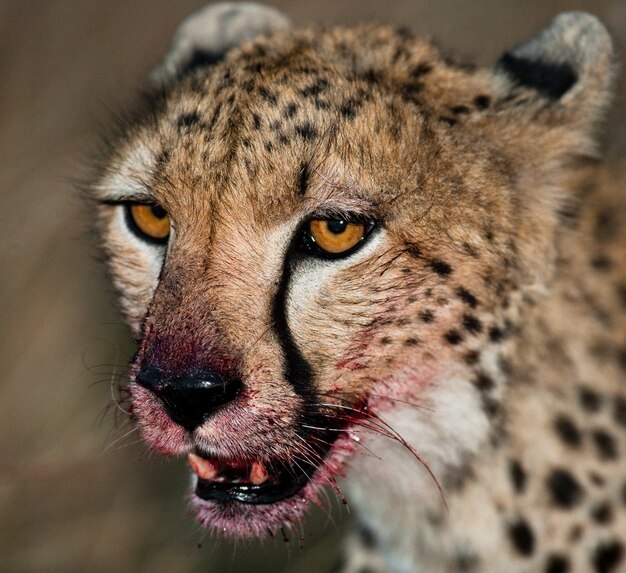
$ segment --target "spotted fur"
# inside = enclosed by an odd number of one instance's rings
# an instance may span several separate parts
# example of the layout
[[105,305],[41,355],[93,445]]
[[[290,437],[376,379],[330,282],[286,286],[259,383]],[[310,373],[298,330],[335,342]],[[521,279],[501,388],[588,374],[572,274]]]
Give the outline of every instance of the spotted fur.
[[[580,13],[563,14],[532,41],[505,54],[493,69],[480,69],[450,61],[428,42],[407,31],[372,25],[350,28],[286,30],[283,16],[248,5],[220,5],[201,12],[183,26],[173,49],[153,77],[154,86],[114,136],[94,188],[109,270],[140,348],[130,373],[134,415],[149,445],[167,455],[186,454],[196,446],[212,455],[265,460],[298,458],[310,411],[340,424],[341,433],[312,482],[291,502],[243,508],[192,501],[202,524],[237,536],[262,535],[269,529],[293,525],[322,485],[339,481],[359,521],[343,571],[560,573],[625,571],[626,565],[626,255],[623,183],[601,164],[595,136],[610,95],[614,64],[609,35],[594,17]],[[208,366],[238,373],[244,382],[241,394],[191,434],[173,422],[134,377],[146,362],[175,373]],[[307,216],[350,212],[380,222],[356,254],[332,262],[294,254],[293,237]],[[142,243],[128,230],[120,202],[155,201],[168,211],[174,227],[166,248]]]

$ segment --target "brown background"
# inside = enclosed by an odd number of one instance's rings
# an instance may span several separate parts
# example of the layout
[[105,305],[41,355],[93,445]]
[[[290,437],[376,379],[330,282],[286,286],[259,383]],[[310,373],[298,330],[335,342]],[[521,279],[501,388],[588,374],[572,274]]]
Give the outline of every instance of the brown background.
[[[326,572],[346,524],[345,510],[335,510],[337,525],[324,526],[328,518],[319,510],[307,530],[303,551],[297,541],[286,544],[281,539],[263,545],[214,543],[188,517],[182,498],[187,479],[183,461],[167,462],[147,454],[134,433],[125,437],[115,428],[114,407],[105,414],[115,373],[122,374],[132,348],[116,310],[91,237],[89,213],[71,182],[84,174],[101,126],[110,118],[110,111],[131,100],[139,84],[165,51],[177,22],[204,2],[155,0],[41,1],[13,0],[0,4],[0,360],[0,570],[7,572],[191,571]],[[443,44],[485,65],[494,61],[501,51],[528,37],[561,10],[585,9],[599,15],[612,28],[621,46],[626,42],[626,2],[619,0],[558,1],[468,0],[354,0],[273,1],[298,23],[348,23],[376,20],[402,25],[436,37]],[[626,130],[620,130],[620,112],[614,112],[609,123],[609,155],[614,159],[624,158]]]

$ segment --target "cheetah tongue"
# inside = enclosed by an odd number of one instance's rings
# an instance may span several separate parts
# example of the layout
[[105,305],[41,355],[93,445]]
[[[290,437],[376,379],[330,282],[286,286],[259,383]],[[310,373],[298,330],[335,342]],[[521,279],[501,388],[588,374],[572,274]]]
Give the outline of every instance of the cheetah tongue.
[[192,453],[188,454],[188,460],[191,466],[198,477],[205,480],[212,480],[216,478],[219,472],[219,468],[217,464],[211,461]]

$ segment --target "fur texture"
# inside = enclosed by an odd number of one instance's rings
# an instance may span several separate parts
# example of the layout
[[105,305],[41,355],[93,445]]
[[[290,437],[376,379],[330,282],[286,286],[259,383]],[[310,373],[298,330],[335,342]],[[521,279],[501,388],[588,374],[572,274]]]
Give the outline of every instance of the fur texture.
[[[477,69],[446,60],[433,45],[407,32],[378,26],[285,31],[286,21],[272,10],[244,5],[218,5],[187,21],[156,77],[157,86],[118,132],[94,188],[109,268],[139,348],[130,373],[133,413],[149,445],[167,456],[198,450],[210,458],[275,466],[312,460],[319,466],[311,482],[293,497],[270,505],[221,504],[189,495],[203,525],[237,536],[261,535],[282,525],[292,526],[324,485],[343,488],[361,523],[351,542],[346,572],[368,567],[394,572],[609,572],[625,568],[626,496],[626,292],[623,188],[602,172],[594,138],[610,94],[614,65],[610,38],[596,18],[579,12],[561,15],[538,37],[504,55],[494,69]],[[241,377],[243,390],[191,433],[172,421],[160,400],[136,382],[137,373],[148,364],[174,377],[207,367]],[[378,222],[361,249],[343,259],[327,260],[298,253],[293,241],[306,220],[347,214]],[[125,202],[156,202],[168,211],[172,228],[167,246],[148,245],[128,230]],[[320,421],[340,434],[327,452],[313,426]]]

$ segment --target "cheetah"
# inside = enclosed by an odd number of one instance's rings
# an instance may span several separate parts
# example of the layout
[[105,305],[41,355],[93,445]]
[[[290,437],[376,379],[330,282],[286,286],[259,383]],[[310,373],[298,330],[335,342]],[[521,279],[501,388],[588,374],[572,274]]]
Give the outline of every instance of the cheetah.
[[131,415],[149,448],[166,456],[186,456],[192,469],[190,503],[201,525],[225,537],[260,537],[295,528],[310,505],[323,503],[326,490],[349,502],[355,521],[339,571],[406,573],[602,573],[626,571],[626,205],[622,173],[602,162],[597,136],[612,93],[616,66],[610,35],[596,17],[580,12],[563,13],[530,41],[505,53],[491,69],[462,64],[408,30],[376,25],[295,30],[277,10],[252,4],[215,4],[202,9],[183,22],[164,61],[152,74],[148,91],[112,132],[90,190],[108,269],[137,346],[126,387]]

